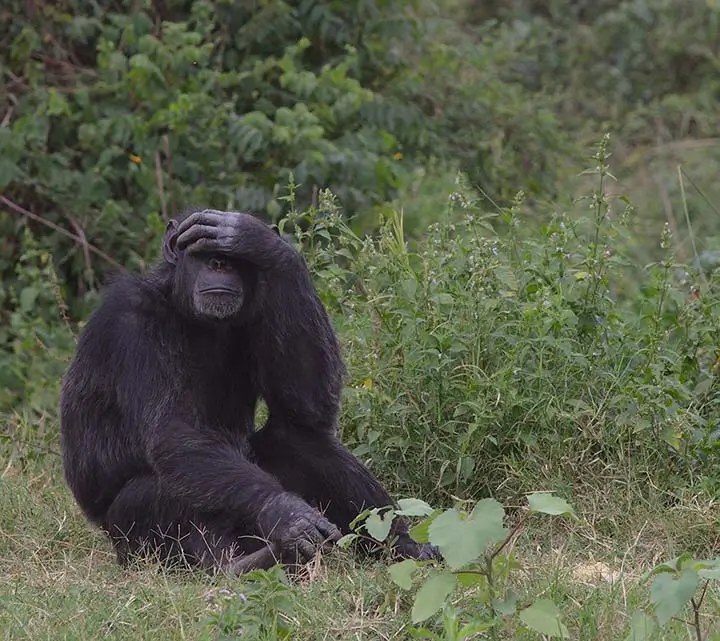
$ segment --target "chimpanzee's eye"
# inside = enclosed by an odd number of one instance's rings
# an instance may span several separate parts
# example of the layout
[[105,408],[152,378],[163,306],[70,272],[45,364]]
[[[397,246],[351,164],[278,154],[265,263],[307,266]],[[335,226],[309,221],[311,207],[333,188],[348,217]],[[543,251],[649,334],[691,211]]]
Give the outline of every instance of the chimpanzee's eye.
[[213,270],[218,271],[225,270],[228,266],[226,259],[215,257],[211,257],[208,261],[208,266]]

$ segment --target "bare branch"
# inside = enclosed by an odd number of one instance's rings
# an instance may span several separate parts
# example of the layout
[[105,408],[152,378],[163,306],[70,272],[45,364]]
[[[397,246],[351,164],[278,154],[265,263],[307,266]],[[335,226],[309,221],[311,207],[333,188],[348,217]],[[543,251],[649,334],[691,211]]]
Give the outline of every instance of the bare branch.
[[10,200],[6,197],[0,195],[0,203],[4,205],[13,212],[19,214],[48,227],[81,245],[86,244],[88,250],[120,270],[125,271],[123,266],[100,249],[89,243],[85,240],[54,223],[45,219],[38,215],[31,212]]

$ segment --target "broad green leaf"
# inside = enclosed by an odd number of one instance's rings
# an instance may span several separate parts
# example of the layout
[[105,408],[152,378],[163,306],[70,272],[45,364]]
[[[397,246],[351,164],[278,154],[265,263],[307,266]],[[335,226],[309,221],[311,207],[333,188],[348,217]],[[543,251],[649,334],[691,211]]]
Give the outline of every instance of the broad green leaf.
[[480,557],[484,551],[480,540],[476,535],[471,523],[464,521],[456,510],[448,509],[434,520],[429,529],[430,540],[439,547],[444,559],[452,569],[458,569]]
[[533,493],[528,498],[530,510],[536,512],[552,515],[566,515],[576,517],[574,510],[564,499],[555,496],[549,493]]
[[349,534],[342,536],[338,541],[336,545],[342,549],[348,548],[355,540],[359,538],[358,534],[353,533],[349,533]]
[[720,580],[720,564],[719,566],[708,568],[703,568],[698,571],[699,576],[704,579],[713,580]]
[[547,599],[540,599],[527,608],[520,611],[519,616],[521,620],[526,626],[534,631],[547,636],[554,637],[569,638],[569,633],[565,625],[562,623],[558,607],[551,601]]
[[692,555],[688,552],[684,552],[684,553],[668,561],[658,565],[647,574],[648,577],[665,572],[669,572],[676,573],[683,569],[684,566],[687,561],[692,559]]
[[54,116],[66,116],[71,114],[71,111],[68,102],[64,96],[55,89],[50,89],[48,93],[48,98],[47,114]]
[[509,592],[506,599],[503,601],[493,600],[492,605],[495,610],[501,614],[507,616],[513,615],[517,610],[518,597],[514,592]]
[[405,279],[399,283],[400,289],[406,297],[410,300],[414,300],[418,285],[417,280],[413,279]]
[[457,572],[455,575],[460,586],[464,588],[469,588],[485,584],[486,582],[486,577],[482,574],[475,572]]
[[464,519],[456,509],[450,509],[444,512],[434,519],[429,529],[430,541],[438,546],[447,564],[453,569],[457,569],[476,560],[484,554],[488,546],[503,540],[507,535],[507,530],[503,525],[504,510],[497,501],[490,499],[485,499],[477,503],[470,516]]
[[132,56],[129,61],[131,67],[135,69],[141,69],[147,72],[161,82],[161,83],[166,84],[165,78],[157,65],[153,63],[149,56],[143,53],[139,53]]
[[405,590],[410,590],[412,587],[412,577],[418,566],[416,562],[412,559],[406,559],[389,567],[389,572],[392,579],[398,586]]
[[21,309],[26,312],[31,311],[39,294],[39,290],[33,287],[24,287],[20,293],[19,300]]
[[350,522],[349,526],[351,529],[355,529],[360,526],[367,517],[371,512],[373,510],[367,509],[360,513]]
[[504,518],[505,514],[502,504],[494,499],[482,499],[476,503],[471,513],[470,518],[473,520],[488,520],[501,525]]
[[693,561],[690,567],[698,572],[699,576],[704,579],[715,580],[720,579],[720,557],[712,560],[701,560]]
[[511,291],[517,290],[518,284],[517,278],[513,270],[509,267],[501,265],[495,268],[495,275],[503,287],[505,289]]
[[411,528],[410,527],[409,534],[410,536],[415,542],[424,544],[429,542],[429,529],[435,519],[443,513],[438,510],[430,516]]
[[364,524],[366,530],[371,537],[381,542],[386,540],[390,530],[393,521],[394,515],[392,510],[387,510],[382,516],[376,512],[372,512],[365,521]]
[[437,304],[442,305],[452,305],[454,301],[453,296],[447,293],[439,293],[432,298]]
[[675,616],[681,612],[683,608],[695,593],[699,585],[698,572],[687,568],[676,578],[667,573],[659,574],[652,583],[650,593],[650,600],[653,605],[660,626],[664,626]]
[[0,158],[0,189],[4,189],[7,186],[21,174],[19,164],[5,158]]
[[415,600],[412,610],[412,619],[413,623],[418,623],[425,620],[440,610],[443,606],[447,597],[452,591],[456,583],[455,578],[450,572],[444,572],[433,576],[426,581],[418,591]]
[[654,619],[641,611],[635,611],[632,617],[629,633],[625,641],[644,641],[656,638],[655,634],[657,630],[657,625]]
[[399,509],[394,512],[397,514],[407,516],[428,516],[435,510],[427,503],[419,499],[410,498],[408,499],[401,499],[397,501]]
[[476,637],[472,636],[490,629],[497,624],[494,622],[477,622],[475,623],[471,623],[460,629],[457,638],[462,640]]

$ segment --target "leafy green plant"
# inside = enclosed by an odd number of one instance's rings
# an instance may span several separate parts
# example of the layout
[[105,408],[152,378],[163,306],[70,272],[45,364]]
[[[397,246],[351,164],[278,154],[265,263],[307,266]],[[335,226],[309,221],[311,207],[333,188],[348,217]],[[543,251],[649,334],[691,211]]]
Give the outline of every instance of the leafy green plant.
[[[708,638],[709,630],[703,621],[702,610],[708,598],[708,588],[711,582],[720,580],[720,558],[709,560],[696,560],[690,553],[686,552],[672,560],[658,565],[649,572],[645,580],[653,579],[650,585],[649,605],[646,611],[638,610],[633,614],[628,641],[639,641],[656,638],[659,630],[665,629],[672,620],[681,620],[682,613],[689,612],[690,616],[684,621],[698,641]],[[720,612],[719,604],[714,602],[713,607],[716,614]]]
[[[164,219],[192,205],[250,210],[274,219],[282,212],[277,198],[292,171],[302,182],[302,203],[311,203],[318,185],[331,186],[351,211],[386,199],[398,186],[405,165],[392,157],[401,145],[407,158],[422,147],[414,138],[425,129],[425,118],[415,106],[382,94],[390,78],[407,66],[401,57],[391,56],[387,42],[409,48],[415,40],[413,14],[395,20],[397,2],[386,5],[306,3],[296,8],[281,0],[246,6],[210,1],[174,4],[172,9],[145,1],[126,8],[111,2],[92,4],[74,0],[62,5],[40,1],[36,11],[26,11],[22,1],[8,4],[0,34],[3,46],[2,82],[11,98],[3,110],[0,131],[0,230],[5,241],[0,245],[0,274],[9,275],[19,252],[13,230],[30,225],[63,274],[67,272],[72,316],[87,313],[71,305],[110,270],[119,266],[142,269],[155,257]],[[362,17],[351,7],[363,5]]]
[[[431,563],[407,559],[389,566],[389,573],[394,583],[403,590],[414,592],[411,617],[414,624],[422,623],[441,613],[440,621],[443,632],[438,633],[426,628],[413,628],[413,637],[433,639],[437,641],[459,641],[484,631],[497,639],[501,629],[513,619],[513,626],[553,637],[568,638],[568,631],[562,621],[559,609],[550,599],[540,599],[523,604],[507,585],[508,578],[519,565],[507,547],[521,534],[532,514],[564,515],[575,517],[574,511],[565,500],[546,493],[535,493],[528,496],[528,507],[510,531],[505,526],[506,514],[501,504],[491,498],[478,501],[471,511],[457,508],[434,510],[425,502],[415,499],[400,500],[398,509],[388,510],[371,509],[364,512],[354,521],[356,529],[365,531],[376,540],[383,541],[388,539],[393,516],[424,517],[411,531],[411,535],[417,542],[436,544],[445,559],[441,567],[422,573],[421,569]],[[473,603],[471,620],[463,625],[452,601],[452,594],[458,591],[470,592]],[[347,535],[342,542],[347,543],[358,535]]]
[[5,295],[12,311],[7,315],[5,323],[0,324],[0,343],[6,347],[0,350],[0,460],[4,469],[15,467],[44,467],[58,455],[55,413],[61,377],[74,344],[74,330],[69,320],[60,282],[48,252],[40,248],[36,239],[27,230],[22,237],[22,253],[15,269],[17,279],[15,287],[5,287],[0,283],[0,297]]
[[[506,66],[513,57],[512,43],[457,49],[432,18],[433,3],[399,0],[380,3],[269,0],[263,3],[235,4],[213,0],[162,5],[144,0],[129,6],[107,1],[38,2],[37,10],[26,11],[25,2],[14,0],[6,5],[0,35],[3,63],[0,81],[7,90],[0,97],[0,237],[0,275],[9,280],[19,251],[13,231],[28,225],[53,257],[67,287],[71,316],[82,317],[88,312],[83,296],[116,267],[143,268],[155,257],[165,219],[190,206],[243,209],[274,219],[286,213],[281,198],[292,173],[298,182],[297,197],[301,208],[317,203],[317,190],[330,187],[348,215],[360,214],[365,227],[374,228],[373,212],[392,198],[413,190],[432,157],[470,169],[482,166],[482,187],[499,198],[508,194],[501,182],[512,177],[533,193],[551,190],[560,128],[547,108],[537,117],[520,84],[478,73],[478,69]],[[455,72],[475,78],[455,92]],[[533,172],[517,171],[518,161],[538,168]],[[477,49],[477,58],[469,63],[466,57]]]
[[206,617],[204,638],[219,641],[230,641],[234,639],[255,639],[259,641],[278,641],[284,639],[291,639],[294,627],[292,620],[294,605],[294,593],[281,566],[278,565],[267,571],[254,571],[244,576],[241,584],[233,586],[233,590],[223,589],[210,593],[211,613]]
[[[405,236],[402,212],[390,213],[376,237],[359,238],[342,221],[330,196],[324,195],[320,209],[305,211],[295,231],[343,338],[351,373],[341,425],[355,452],[418,494],[439,499],[447,493],[470,495],[506,482],[508,460],[514,469],[543,460],[572,460],[575,451],[579,475],[585,457],[616,460],[637,452],[657,471],[659,483],[672,483],[665,460],[681,460],[684,469],[699,469],[713,424],[714,391],[698,405],[692,389],[714,390],[713,339],[717,325],[707,307],[718,303],[711,285],[704,286],[693,268],[677,264],[665,239],[665,258],[639,272],[630,265],[618,246],[634,213],[626,199],[609,197],[608,139],[604,139],[592,159],[597,188],[571,211],[558,213],[539,229],[531,223],[522,199],[495,215],[484,212],[483,202],[462,179],[450,199],[445,221],[430,226],[426,239],[415,243]],[[690,293],[697,285],[704,289],[701,298]],[[680,267],[687,278],[675,278]]]

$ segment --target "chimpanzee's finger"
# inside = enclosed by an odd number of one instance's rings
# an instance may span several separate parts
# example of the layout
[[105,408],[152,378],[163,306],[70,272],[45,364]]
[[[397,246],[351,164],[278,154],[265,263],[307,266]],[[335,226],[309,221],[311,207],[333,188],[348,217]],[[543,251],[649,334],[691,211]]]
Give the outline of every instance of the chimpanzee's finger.
[[255,552],[237,557],[227,564],[226,569],[236,576],[257,569],[264,570],[268,570],[279,562],[280,556],[279,551],[271,546],[267,546]]
[[323,517],[317,521],[315,525],[318,529],[326,541],[331,541],[336,542],[342,538],[342,534],[338,527]]
[[200,225],[215,227],[223,225],[223,213],[212,210],[202,210],[191,214],[181,222],[178,224],[178,233],[182,234],[193,226]]
[[189,229],[194,225],[209,225],[214,226],[213,219],[209,216],[207,211],[196,211],[189,215],[186,219],[181,221],[178,223],[177,230],[178,234],[181,234]]
[[194,225],[186,231],[178,236],[177,241],[177,246],[178,250],[183,250],[191,244],[201,239],[213,239],[218,237],[219,228],[205,225]]
[[304,538],[294,541],[294,546],[299,559],[303,562],[309,562],[315,555],[319,546]]

